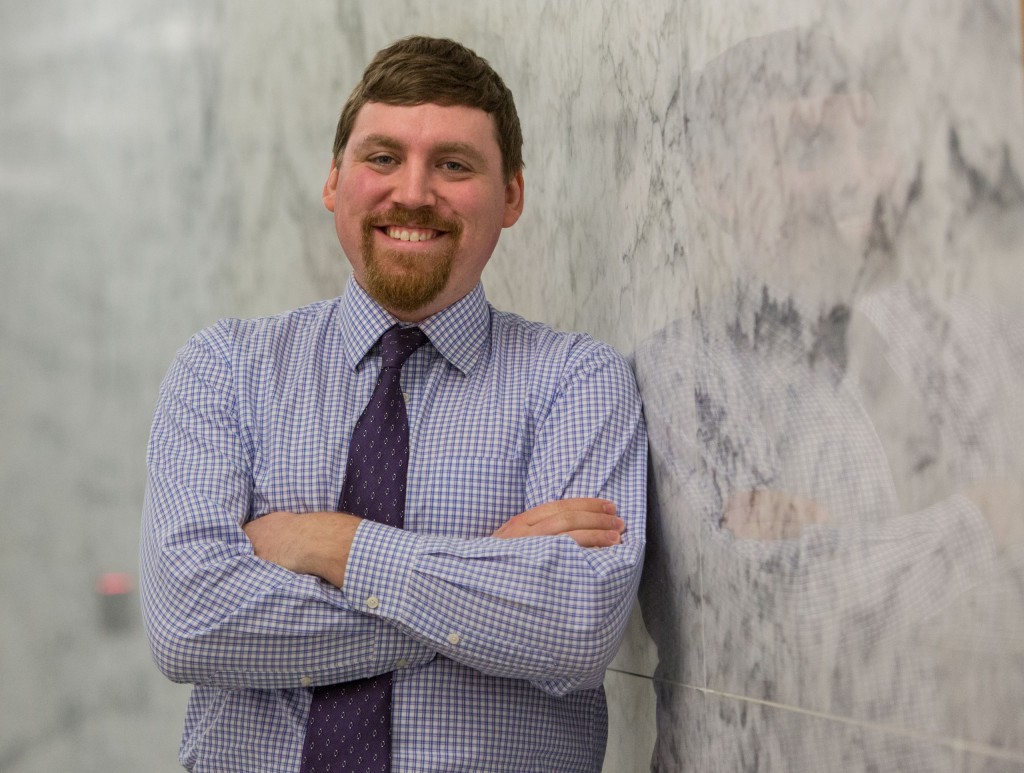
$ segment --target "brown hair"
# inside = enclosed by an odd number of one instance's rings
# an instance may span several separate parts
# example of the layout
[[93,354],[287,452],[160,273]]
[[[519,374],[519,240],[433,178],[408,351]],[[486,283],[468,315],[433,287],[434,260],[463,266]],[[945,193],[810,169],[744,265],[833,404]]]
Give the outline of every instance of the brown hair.
[[377,53],[364,72],[361,80],[349,97],[340,116],[334,142],[334,159],[339,160],[347,143],[359,110],[368,102],[407,106],[431,103],[442,105],[462,105],[481,109],[494,117],[505,180],[510,181],[524,166],[522,158],[522,133],[512,94],[498,75],[485,60],[466,47],[452,40],[413,36],[402,39]]

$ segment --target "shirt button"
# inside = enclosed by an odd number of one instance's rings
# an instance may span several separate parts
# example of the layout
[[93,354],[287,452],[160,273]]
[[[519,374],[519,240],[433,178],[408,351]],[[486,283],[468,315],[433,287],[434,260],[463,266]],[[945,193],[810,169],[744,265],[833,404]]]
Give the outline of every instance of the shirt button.
[[311,678],[307,676],[302,676],[300,682],[303,687],[307,687],[311,686],[312,682]]
[[408,660],[404,658],[400,658],[396,663],[396,667],[399,669],[405,669],[408,665]]
[[447,639],[450,644],[454,646],[459,644],[461,641],[461,636],[457,633],[452,633],[448,634]]
[[375,596],[371,596],[366,599],[366,606],[370,609],[377,609],[380,605],[379,599]]
[[407,392],[403,392],[403,398],[405,403],[409,403],[409,395]]

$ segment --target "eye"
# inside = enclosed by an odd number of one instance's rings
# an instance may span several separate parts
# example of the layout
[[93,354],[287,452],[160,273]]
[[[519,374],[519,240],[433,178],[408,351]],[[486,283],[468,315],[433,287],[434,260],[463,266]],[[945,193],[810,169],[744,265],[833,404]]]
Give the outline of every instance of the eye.
[[458,173],[471,171],[464,165],[457,161],[450,160],[448,161],[442,162],[441,167],[448,172]]
[[383,167],[392,166],[398,162],[394,157],[384,153],[371,156],[368,160],[371,164]]

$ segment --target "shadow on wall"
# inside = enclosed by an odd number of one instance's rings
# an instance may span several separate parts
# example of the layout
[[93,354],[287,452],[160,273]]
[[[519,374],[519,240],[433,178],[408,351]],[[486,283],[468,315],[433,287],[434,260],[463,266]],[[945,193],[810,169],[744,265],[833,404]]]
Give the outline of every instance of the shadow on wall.
[[[839,45],[810,31],[791,30],[745,41],[710,63],[689,86],[685,100],[686,154],[705,220],[723,234],[731,280],[713,292],[698,290],[691,315],[675,322],[638,349],[635,365],[650,425],[653,514],[642,602],[645,621],[658,647],[658,736],[654,770],[698,769],[702,753],[724,770],[945,770],[953,753],[942,739],[957,738],[1024,752],[1024,729],[1017,718],[1024,689],[1024,475],[1019,440],[1024,434],[1024,330],[1019,312],[981,296],[937,291],[904,269],[931,258],[902,253],[908,218],[921,199],[921,170],[899,170],[889,119]],[[948,163],[998,205],[989,214],[1001,227],[1022,217],[1024,189],[1013,172],[993,181],[970,168],[951,129]],[[837,721],[816,721],[756,704],[738,714],[694,687],[825,714]],[[935,740],[901,746],[886,732],[860,731],[866,726]],[[986,253],[979,259],[1004,262],[1009,256]]]

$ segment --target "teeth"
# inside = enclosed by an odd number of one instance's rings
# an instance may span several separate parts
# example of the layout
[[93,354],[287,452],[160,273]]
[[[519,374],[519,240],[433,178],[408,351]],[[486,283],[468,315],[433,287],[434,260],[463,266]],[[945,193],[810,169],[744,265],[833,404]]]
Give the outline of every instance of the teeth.
[[393,227],[389,227],[386,232],[389,237],[405,241],[417,242],[430,240],[435,237],[435,232],[431,231],[419,231],[415,230],[410,232],[409,230]]

